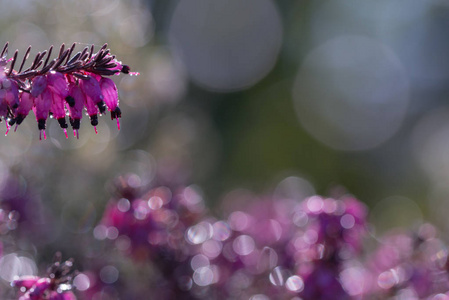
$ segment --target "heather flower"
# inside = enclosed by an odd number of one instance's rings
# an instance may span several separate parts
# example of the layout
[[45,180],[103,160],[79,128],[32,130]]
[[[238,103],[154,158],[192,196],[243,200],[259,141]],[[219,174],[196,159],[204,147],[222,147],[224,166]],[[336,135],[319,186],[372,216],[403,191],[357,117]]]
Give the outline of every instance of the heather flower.
[[306,199],[294,209],[293,220],[298,229],[288,248],[288,252],[295,260],[296,275],[304,280],[304,287],[300,295],[304,300],[321,299],[350,299],[350,296],[343,287],[339,279],[344,268],[344,263],[356,257],[361,251],[363,238],[366,233],[365,227],[366,209],[364,205],[352,197],[346,196],[339,200],[313,196]]
[[293,274],[292,261],[286,252],[287,246],[295,232],[295,227],[291,219],[290,204],[285,200],[259,199],[254,197],[249,205],[245,208],[231,212],[226,220],[206,219],[188,228],[185,235],[188,242],[193,246],[199,246],[197,254],[190,259],[191,270],[190,279],[191,284],[189,288],[192,293],[201,289],[204,299],[258,299],[258,297],[267,297],[271,299],[287,299],[302,289],[303,284],[301,278]]
[[116,192],[116,197],[111,200],[103,216],[102,220],[95,230],[96,237],[101,239],[113,234],[113,239],[125,239],[129,241],[129,247],[120,249],[136,259],[171,257],[176,260],[183,260],[190,254],[184,237],[184,231],[191,225],[196,223],[204,213],[204,206],[199,195],[195,193],[192,187],[182,187],[171,189],[165,186],[155,187],[146,191],[141,191],[138,187],[134,187],[130,184],[137,175],[129,175],[117,178],[115,182]]
[[111,113],[111,119],[117,118],[117,125],[120,129],[119,125],[118,120],[121,116],[121,112],[118,106],[118,92],[115,84],[112,80],[108,78],[102,77],[100,81],[100,86],[103,93],[104,99],[104,101]]
[[415,234],[403,232],[394,232],[387,235],[380,240],[380,245],[368,258],[364,266],[371,274],[372,283],[367,280],[366,284],[365,294],[377,295],[385,297],[387,295],[399,295],[404,289],[411,293],[418,299],[424,299],[438,293],[446,293],[449,289],[449,275],[446,266],[448,255],[447,246],[436,235],[436,230],[431,224],[423,224]]
[[111,119],[117,119],[117,125],[120,130],[119,120],[121,113],[118,107],[118,95],[114,81],[103,77],[121,73],[135,75],[139,73],[131,73],[129,67],[118,61],[105,44],[98,52],[94,53],[94,46],[85,48],[71,57],[75,47],[75,42],[69,49],[65,50],[65,44],[61,46],[58,56],[50,61],[53,45],[47,50],[37,54],[31,66],[22,72],[22,70],[32,47],[28,48],[18,70],[13,69],[17,61],[18,51],[15,52],[13,58],[7,59],[8,42],[0,55],[0,121],[5,119],[7,128],[6,135],[9,130],[9,126],[16,124],[16,129],[33,109],[40,132],[40,138],[47,138],[45,133],[47,118],[51,116],[56,119],[67,137],[67,114],[74,133],[77,138],[84,108],[89,117],[91,124],[95,129],[98,124],[98,116],[109,110],[111,115]]
[[323,261],[318,261],[314,267],[314,269],[311,273],[304,277],[304,289],[301,294],[301,297],[306,300],[325,300],[329,299],[340,300],[347,300],[351,299],[350,295],[344,290],[339,280],[339,271],[336,265],[327,263]]
[[61,257],[59,253],[55,255],[55,261],[47,270],[48,275],[44,277],[30,276],[24,276],[13,281],[12,285],[19,288],[19,300],[76,300],[75,295],[71,292],[72,286],[71,287],[72,275],[72,269],[73,263],[71,259],[61,263]]
[[[135,174],[117,178],[115,185],[115,197],[109,204],[101,222],[94,230],[95,238],[114,240],[117,249],[139,261],[149,261],[159,272],[160,276],[151,283],[161,287],[151,295],[164,299],[301,299],[308,300],[331,299],[343,300],[356,299],[386,299],[392,297],[404,299],[445,299],[449,289],[447,249],[443,242],[435,237],[435,229],[427,224],[422,226],[416,235],[391,235],[382,240],[379,248],[365,260],[361,257],[366,229],[367,207],[353,197],[347,196],[337,199],[312,196],[298,203],[280,199],[261,199],[254,197],[246,207],[230,212],[227,219],[221,220],[205,215],[201,197],[191,188],[169,188],[164,185],[147,190],[135,183],[140,182]],[[107,106],[109,94],[103,93]],[[100,80],[100,86],[108,83]]]
[[183,280],[191,275],[189,260],[194,254],[198,253],[197,246],[189,244],[185,237],[186,229],[202,220],[205,211],[204,204],[201,197],[193,187],[176,187],[158,186],[146,189],[136,184],[137,175],[131,174],[118,177],[113,183],[115,197],[111,199],[98,226],[94,230],[94,236],[98,239],[108,239],[113,240],[116,247],[121,252],[139,262],[148,261],[159,273],[159,279],[155,280],[158,286],[164,286],[153,292],[154,296],[163,299],[193,299],[186,296],[191,295],[186,286],[189,283]]
[[300,228],[304,233],[301,244],[305,248],[296,248],[302,252],[308,249],[315,253],[311,258],[328,259],[336,259],[353,257],[361,251],[363,237],[365,233],[365,221],[367,210],[363,204],[352,197],[347,196],[341,200],[337,200],[329,198],[326,199],[318,196],[312,196],[304,201],[295,211],[295,219]]

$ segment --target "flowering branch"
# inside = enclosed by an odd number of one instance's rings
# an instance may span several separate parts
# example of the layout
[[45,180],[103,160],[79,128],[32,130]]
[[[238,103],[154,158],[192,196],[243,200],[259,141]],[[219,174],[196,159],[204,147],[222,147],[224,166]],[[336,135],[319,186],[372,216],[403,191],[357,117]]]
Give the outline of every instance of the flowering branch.
[[72,56],[76,43],[66,50],[65,43],[61,45],[58,56],[50,61],[53,45],[47,50],[37,53],[29,69],[22,70],[31,52],[31,45],[26,52],[18,70],[13,70],[18,60],[18,50],[16,50],[12,58],[7,59],[8,43],[6,43],[0,55],[0,120],[5,119],[7,128],[6,135],[13,124],[20,125],[31,110],[34,112],[40,132],[40,139],[46,139],[45,129],[48,116],[56,118],[68,139],[66,115],[68,115],[74,134],[78,138],[83,108],[87,111],[92,125],[95,129],[98,124],[98,114],[103,114],[108,109],[111,115],[111,119],[117,119],[117,125],[120,130],[119,118],[121,117],[121,112],[118,106],[118,94],[116,85],[111,79],[104,77],[122,73],[135,75],[139,73],[132,73],[127,65],[123,65],[107,48],[105,43],[98,52],[94,53],[94,45],[86,48]]

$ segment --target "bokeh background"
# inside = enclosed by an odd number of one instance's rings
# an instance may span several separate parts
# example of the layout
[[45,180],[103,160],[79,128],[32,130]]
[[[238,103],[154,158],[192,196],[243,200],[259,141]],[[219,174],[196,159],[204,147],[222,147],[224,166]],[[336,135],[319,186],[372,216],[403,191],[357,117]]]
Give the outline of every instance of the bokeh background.
[[[20,204],[20,198],[32,198],[31,204],[22,205],[22,216],[27,216],[18,236],[8,246],[17,250],[4,263],[19,261],[22,267],[37,268],[32,259],[45,262],[59,249],[67,256],[77,257],[96,250],[89,241],[110,195],[108,185],[116,175],[132,172],[139,175],[143,185],[155,181],[197,185],[212,213],[220,214],[220,204],[227,194],[238,189],[247,189],[259,194],[273,193],[281,186],[286,190],[332,195],[349,191],[368,205],[371,211],[370,220],[380,233],[396,226],[413,227],[427,219],[447,232],[449,160],[449,35],[449,5],[447,1],[389,0],[372,1],[342,0],[323,1],[221,0],[76,0],[53,1],[20,0],[16,1],[0,1],[0,42],[10,41],[10,49],[19,49],[19,57],[32,44],[32,55],[53,45],[77,43],[77,50],[93,43],[98,50],[106,41],[113,54],[141,75],[113,77],[120,91],[121,131],[107,115],[101,118],[97,136],[87,120],[82,123],[79,141],[71,137],[66,140],[56,121],[49,121],[46,141],[39,141],[37,125],[31,114],[17,131],[4,136],[4,123],[0,123],[0,186],[3,191],[0,205],[10,208]],[[12,274],[0,271],[1,280],[8,281]]]

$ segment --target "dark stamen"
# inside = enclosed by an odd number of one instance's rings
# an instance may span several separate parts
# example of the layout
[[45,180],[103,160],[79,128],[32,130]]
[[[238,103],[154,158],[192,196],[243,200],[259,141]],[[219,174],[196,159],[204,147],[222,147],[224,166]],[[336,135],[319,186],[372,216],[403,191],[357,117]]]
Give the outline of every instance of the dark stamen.
[[92,127],[93,126],[97,126],[98,124],[98,116],[96,113],[95,115],[91,115],[90,118]]
[[121,111],[119,107],[116,107],[115,111],[114,109],[114,112],[116,116],[116,118],[121,118]]
[[71,96],[70,95],[65,98],[65,99],[68,104],[70,107],[74,107],[75,105],[75,99]]
[[130,68],[128,65],[123,65],[122,68],[121,72],[125,74],[129,74]]
[[61,118],[57,119],[57,120],[61,128],[68,128],[68,126],[66,122],[66,119],[64,118]]
[[104,101],[102,100],[98,102],[97,105],[98,108],[101,114],[103,114],[106,110],[106,106]]
[[73,129],[77,130],[80,129],[80,119],[77,119],[69,118],[70,123]]
[[22,123],[26,116],[19,114],[16,119],[15,122],[16,120],[17,125],[20,125]]
[[41,130],[42,130],[46,129],[46,120],[44,119],[39,119],[38,122],[38,129]]

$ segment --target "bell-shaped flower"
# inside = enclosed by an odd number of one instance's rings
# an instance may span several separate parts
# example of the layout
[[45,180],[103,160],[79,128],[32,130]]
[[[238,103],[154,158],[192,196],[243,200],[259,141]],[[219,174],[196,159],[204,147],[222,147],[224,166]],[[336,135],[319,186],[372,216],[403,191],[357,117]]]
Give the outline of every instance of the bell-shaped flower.
[[29,113],[33,107],[34,105],[34,98],[31,94],[26,92],[22,92],[20,95],[20,102],[18,107],[16,111],[16,116],[15,123],[17,124],[16,127],[22,123],[25,118]]
[[59,95],[65,99],[67,97],[69,93],[68,88],[68,84],[66,80],[64,75],[61,73],[53,71],[52,71],[48,73],[47,78],[47,83],[49,88],[55,93]]
[[47,85],[47,77],[43,75],[42,75],[34,78],[31,82],[31,95],[36,98],[38,96],[46,89]]
[[100,113],[104,113],[105,109],[102,92],[99,82],[96,78],[95,74],[90,74],[92,75],[83,80],[80,80],[80,85],[82,90],[88,99],[97,106],[100,112]]
[[[64,131],[66,138],[68,138],[66,129],[68,126],[66,122],[66,112],[64,106],[64,97],[57,93],[53,92],[51,92],[52,96],[51,112],[52,112],[54,118],[56,118],[60,126]],[[67,94],[68,96],[68,92],[67,90]]]
[[104,100],[105,103],[111,113],[111,119],[117,118],[117,125],[120,130],[120,126],[119,119],[121,116],[121,112],[118,106],[119,101],[117,88],[115,84],[112,80],[108,78],[102,77],[100,81],[100,85]]
[[17,82],[11,79],[5,78],[1,81],[2,90],[3,88],[6,92],[6,100],[10,108],[14,109],[18,107],[19,103],[19,91]]
[[45,89],[39,96],[35,98],[35,107],[33,108],[38,124],[38,128],[40,131],[40,139],[42,139],[42,132],[44,136],[44,139],[46,139],[45,129],[46,127],[46,121],[48,117],[51,108],[52,102],[52,97],[51,92],[49,89]]
[[8,105],[6,99],[6,91],[2,89],[0,89],[0,120],[1,118],[2,117],[6,119],[8,111]]
[[74,131],[74,136],[79,137],[78,132],[80,125],[80,120],[82,119],[84,104],[87,100],[79,85],[75,83],[71,83],[69,87],[69,98],[70,96],[74,104],[68,106],[70,122],[72,127]]

